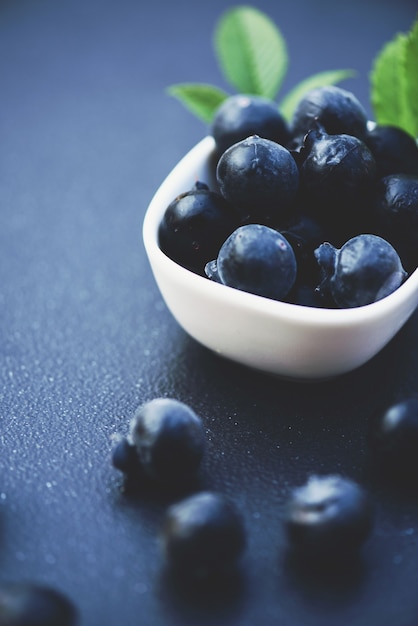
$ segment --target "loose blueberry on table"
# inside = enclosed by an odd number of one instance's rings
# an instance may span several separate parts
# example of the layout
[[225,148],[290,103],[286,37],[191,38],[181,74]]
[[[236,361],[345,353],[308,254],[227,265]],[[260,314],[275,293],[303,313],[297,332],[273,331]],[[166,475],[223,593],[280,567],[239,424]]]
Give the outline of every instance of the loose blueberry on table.
[[373,507],[369,496],[362,487],[350,479],[337,475],[326,475],[322,476],[312,475],[303,486],[294,489],[289,498],[284,521],[290,545],[297,552],[311,559],[317,559],[319,564],[324,561],[344,558],[354,551],[358,550],[371,533],[374,515]]
[[128,436],[120,440],[113,451],[112,458],[113,465],[128,475],[141,472],[156,482],[168,485],[181,486],[196,476],[206,449],[206,436],[202,420],[188,405],[175,399],[169,398],[156,398],[145,403],[138,408],[132,419]]
[[418,396],[410,396],[377,410],[371,419],[368,436],[368,443],[372,459],[384,474],[393,478],[401,477],[416,482],[418,475]]
[[0,587],[0,624],[4,626],[76,626],[79,622],[78,611],[70,600],[60,592],[52,588],[37,584],[29,583],[3,583]]
[[242,516],[233,503],[222,494],[211,492],[199,492],[169,507],[166,513],[161,532],[161,546],[169,568],[188,577],[206,577],[229,570],[236,565],[246,546],[246,533]]
[[129,441],[127,437],[119,436],[116,444],[112,451],[112,463],[114,467],[127,475],[133,476],[135,474],[139,474],[142,468],[135,446]]

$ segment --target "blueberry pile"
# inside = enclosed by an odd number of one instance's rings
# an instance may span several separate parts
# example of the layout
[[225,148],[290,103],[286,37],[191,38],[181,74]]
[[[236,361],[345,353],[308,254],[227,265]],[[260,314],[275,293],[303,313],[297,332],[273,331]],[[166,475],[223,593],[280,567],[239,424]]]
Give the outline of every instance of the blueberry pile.
[[217,188],[212,190],[202,181],[173,200],[166,210],[159,228],[159,244],[163,252],[177,263],[198,274],[229,286],[269,298],[304,305],[332,308],[347,308],[365,305],[380,299],[397,289],[418,266],[418,145],[413,137],[397,127],[379,125],[369,128],[365,109],[353,94],[337,86],[328,86],[312,90],[301,99],[289,124],[272,103],[260,97],[239,94],[226,99],[215,114],[210,131],[215,140],[215,171]]

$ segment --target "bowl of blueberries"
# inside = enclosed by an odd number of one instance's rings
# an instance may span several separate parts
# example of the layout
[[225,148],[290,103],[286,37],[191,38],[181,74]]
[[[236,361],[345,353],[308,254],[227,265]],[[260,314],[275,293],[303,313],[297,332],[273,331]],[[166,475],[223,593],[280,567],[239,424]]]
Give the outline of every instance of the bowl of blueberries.
[[415,139],[400,128],[369,123],[365,109],[354,94],[335,85],[312,89],[297,103],[291,122],[286,122],[274,103],[259,96],[240,94],[230,96],[219,106],[208,134],[181,159],[155,193],[144,217],[143,240],[154,277],[169,310],[182,328],[194,339],[225,358],[268,373],[299,380],[317,380],[338,376],[360,367],[382,350],[412,315],[418,304],[418,147]]

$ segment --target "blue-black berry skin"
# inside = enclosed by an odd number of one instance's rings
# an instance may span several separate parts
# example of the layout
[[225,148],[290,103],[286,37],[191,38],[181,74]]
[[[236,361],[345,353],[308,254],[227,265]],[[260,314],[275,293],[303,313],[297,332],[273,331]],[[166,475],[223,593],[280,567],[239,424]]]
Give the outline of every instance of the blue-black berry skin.
[[353,480],[337,475],[327,475],[321,476],[313,475],[307,480],[306,484],[293,490],[288,501],[285,516],[285,526],[291,547],[308,557],[314,557],[319,559],[338,558],[357,550],[369,536],[373,527],[374,517],[374,508],[368,493],[358,484]]
[[162,548],[169,567],[190,577],[210,576],[214,574],[228,570],[236,565],[246,546],[246,533],[242,516],[233,503],[221,494],[205,491],[193,495],[169,507],[166,513],[161,534]]
[[298,282],[313,283],[318,277],[318,266],[314,256],[314,252],[316,248],[328,239],[327,232],[323,225],[312,217],[299,212],[290,223],[284,228],[280,230],[281,233],[291,245],[295,254],[297,265],[297,278]]
[[180,486],[184,483],[194,479],[198,471],[206,449],[206,436],[202,420],[187,404],[171,398],[156,398],[139,407],[131,422],[129,437],[136,449],[140,463],[147,475],[159,482]]
[[346,134],[355,136],[363,140],[367,134],[367,114],[363,106],[351,92],[336,86],[323,86],[309,91],[299,102],[295,109],[291,124],[291,132],[295,147],[302,143],[304,135],[315,127],[318,122],[328,134]]
[[418,175],[406,174],[393,174],[384,177],[377,183],[374,206],[374,219],[376,226],[376,233],[389,240],[398,251],[406,268],[410,272],[416,269],[418,265]]
[[211,133],[214,138],[217,152],[219,156],[230,146],[251,136],[255,135],[286,145],[290,137],[288,125],[275,103],[268,99],[255,95],[237,94],[229,97],[221,104],[215,113],[211,128]]
[[368,438],[368,442],[372,458],[384,473],[395,478],[401,476],[416,482],[418,475],[418,396],[410,396],[377,410],[370,420]]
[[215,257],[222,243],[238,224],[238,220],[235,216],[232,208],[220,194],[209,189],[206,184],[197,183],[192,189],[176,197],[168,206],[159,227],[159,245],[163,252],[178,264],[196,273],[203,275],[205,264]]
[[345,134],[329,134],[320,129],[309,131],[305,139],[303,149],[304,158],[300,168],[301,194],[306,211],[337,235],[339,243],[361,232],[367,232],[372,213],[372,202],[377,176],[375,159],[366,144],[356,137]]
[[379,178],[393,174],[409,174],[418,176],[418,145],[415,138],[404,130],[396,126],[382,125],[375,125],[372,129],[368,131],[365,141],[372,152],[376,162]]
[[285,237],[275,230],[267,226],[256,224],[250,224],[240,227],[234,231],[222,246],[219,252],[217,260],[217,272],[222,283],[234,288],[272,299],[283,300],[295,283],[297,271],[296,258],[292,247]]
[[371,234],[357,235],[345,243],[341,249],[337,249],[327,242],[323,243],[316,249],[315,254],[321,270],[321,282],[318,286],[318,291],[326,297],[331,296],[338,308],[349,308],[361,306],[373,303],[389,295],[403,283],[407,276],[397,252],[390,243],[378,236]]
[[239,216],[241,223],[256,223],[275,226],[284,223],[292,209],[299,189],[299,171],[294,158],[286,148],[276,142],[253,135],[233,145],[223,153],[217,164],[216,173],[221,195],[234,206]]
[[112,451],[112,463],[115,468],[126,474],[132,474],[136,472],[140,469],[140,464],[136,448],[133,444],[129,442],[127,438],[123,436],[117,443]]
[[0,625],[5,626],[77,626],[79,622],[79,614],[74,604],[63,594],[52,588],[37,584],[25,583],[9,583],[0,585]]

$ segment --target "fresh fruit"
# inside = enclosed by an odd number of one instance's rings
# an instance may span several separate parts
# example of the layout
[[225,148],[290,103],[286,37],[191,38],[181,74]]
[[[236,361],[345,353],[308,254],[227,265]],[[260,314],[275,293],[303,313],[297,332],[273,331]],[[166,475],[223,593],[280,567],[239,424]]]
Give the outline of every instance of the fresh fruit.
[[[278,106],[285,119],[289,119],[300,96],[314,87],[333,84],[354,76],[355,71],[342,69],[324,71],[308,76],[298,83],[282,97],[279,106],[274,101],[279,92],[288,69],[288,53],[286,40],[277,25],[265,14],[257,8],[244,5],[227,9],[220,18],[213,33],[214,50],[225,82],[240,93],[260,96],[269,99]],[[204,122],[210,124],[220,104],[230,96],[224,89],[206,82],[186,82],[170,86],[167,91],[182,103],[187,109]]]
[[407,132],[395,126],[383,125],[375,125],[366,135],[365,142],[370,149],[376,161],[378,177],[380,178],[392,174],[410,174],[418,176],[418,145],[415,139]]
[[0,584],[0,625],[5,626],[75,626],[79,623],[78,612],[72,602],[60,592],[52,588],[38,584],[13,582]]
[[374,220],[376,233],[390,241],[399,253],[406,268],[409,272],[414,271],[418,264],[418,175],[398,174],[392,174],[381,179],[377,184],[374,203]]
[[277,106],[270,99],[253,95],[237,94],[227,98],[216,111],[211,126],[211,133],[214,138],[218,155],[222,154],[225,150],[234,144],[245,139],[250,136],[255,135],[286,145],[290,137],[290,133],[287,123],[279,111]]
[[377,410],[370,420],[368,442],[373,459],[384,473],[393,477],[400,476],[415,480],[418,474],[418,397],[410,396]]
[[256,223],[270,225],[278,225],[284,222],[296,198],[299,185],[299,173],[295,160],[287,149],[278,143],[253,135],[233,145],[224,152],[218,161],[216,173],[221,195],[234,207],[240,216],[241,223]]
[[129,440],[135,448],[138,456],[139,462],[147,475],[158,482],[171,485],[180,485],[194,478],[199,468],[206,449],[206,439],[204,427],[201,419],[187,404],[171,398],[157,398],[147,402],[138,408],[133,417],[130,425]]
[[185,499],[169,507],[166,513],[161,534],[162,548],[169,567],[190,577],[211,576],[235,566],[246,545],[246,534],[242,517],[234,504],[221,494],[210,492],[200,492]]
[[[257,224],[250,224],[239,227],[231,234],[222,246],[217,257],[217,275],[222,283],[231,287],[269,298],[280,300],[284,298],[293,286],[295,282],[297,269],[295,255],[291,245],[279,232],[266,226]],[[211,264],[208,269],[214,271]]]
[[357,550],[368,537],[372,529],[374,514],[373,507],[369,496],[361,486],[352,480],[338,475],[312,475],[303,486],[293,489],[288,501],[284,521],[285,526],[291,547],[308,558],[314,558],[318,560],[318,564],[327,559],[333,558],[339,559]]
[[297,277],[298,283],[304,282],[309,284],[318,279],[319,269],[314,256],[314,250],[328,238],[328,234],[323,225],[312,217],[300,212],[295,217],[287,226],[280,230],[281,233],[291,245],[295,254],[297,265]]
[[337,306],[341,308],[348,308],[366,305],[381,299],[393,292],[402,284],[408,274],[403,268],[398,254],[389,242],[373,234],[364,234],[355,237],[346,242],[341,249],[337,249],[327,242],[323,243],[314,253],[321,268],[322,280],[317,290],[326,297],[330,295]]
[[[297,148],[291,150],[274,140],[253,134],[230,145],[211,162],[216,172],[217,190],[211,193],[205,183],[198,183],[192,191],[175,199],[167,209],[159,230],[161,249],[178,263],[216,282],[270,298],[307,306],[334,308],[350,308],[374,302],[393,292],[418,267],[418,174],[404,173],[380,174],[393,169],[416,170],[418,147],[412,137],[402,129],[379,124],[368,130],[363,108],[353,94],[338,87],[328,86],[314,89],[302,98],[293,121],[293,130],[306,133]],[[219,123],[219,143],[228,136],[231,141],[237,139],[246,122],[271,107],[265,97],[240,94],[224,99],[213,127]],[[220,226],[213,220],[205,238],[206,219],[196,219],[197,226],[190,227],[194,211],[182,211],[183,196],[194,196],[203,190],[226,203],[218,212]],[[173,217],[178,212],[181,229]],[[264,238],[257,244],[258,235]],[[287,243],[294,253],[289,253]]]
[[129,441],[127,437],[121,437],[112,451],[112,464],[117,469],[128,475],[131,475],[139,471],[141,467],[135,446]]
[[221,244],[238,224],[232,209],[221,195],[209,189],[205,183],[197,182],[192,189],[176,197],[167,208],[160,224],[158,233],[160,248],[174,261],[192,271],[203,274],[206,263],[215,257]]
[[319,123],[328,134],[347,134],[363,140],[367,132],[367,115],[365,109],[353,93],[334,85],[328,85],[311,90],[301,98],[295,110],[291,121],[292,147],[296,147],[302,143],[304,136]]
[[302,149],[303,161],[300,167],[300,178],[303,201],[306,212],[322,222],[326,228],[331,229],[334,234],[334,243],[341,243],[353,235],[368,231],[372,206],[372,196],[376,179],[376,165],[373,155],[364,142],[354,136],[346,134],[329,134],[319,127],[309,131],[305,138]]

